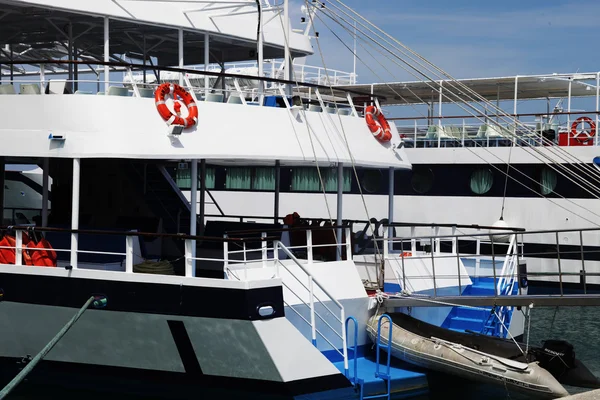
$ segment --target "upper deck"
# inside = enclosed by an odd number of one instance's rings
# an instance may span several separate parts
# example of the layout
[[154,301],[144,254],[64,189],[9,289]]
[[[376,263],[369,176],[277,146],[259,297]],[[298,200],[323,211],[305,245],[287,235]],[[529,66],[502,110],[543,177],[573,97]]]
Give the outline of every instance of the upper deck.
[[[406,147],[425,148],[464,148],[495,147],[540,147],[555,146],[568,147],[599,146],[597,131],[600,111],[600,72],[588,73],[555,74],[455,80],[385,83],[366,85],[346,85],[340,87],[367,91],[373,95],[384,98],[384,105],[394,106],[395,121]],[[577,153],[588,153],[594,150],[572,149]],[[589,118],[585,124],[579,122],[581,118]]]

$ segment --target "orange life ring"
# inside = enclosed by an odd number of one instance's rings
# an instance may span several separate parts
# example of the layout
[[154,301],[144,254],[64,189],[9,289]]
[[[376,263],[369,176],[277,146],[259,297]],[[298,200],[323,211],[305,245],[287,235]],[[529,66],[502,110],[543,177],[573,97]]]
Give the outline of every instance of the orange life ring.
[[[592,119],[588,117],[580,117],[572,123],[571,130],[571,137],[577,140],[581,143],[587,142],[595,136],[596,132],[596,126]],[[578,126],[581,124],[585,125],[587,123],[590,127],[589,131],[585,129],[578,130]]]
[[375,137],[381,142],[387,142],[391,140],[392,136],[391,130],[389,124],[380,109],[372,105],[366,107],[365,114],[365,119],[370,130]]
[[[198,111],[197,106],[192,96],[182,87],[176,84],[163,83],[159,86],[155,93],[155,103],[158,111],[162,118],[166,121],[168,125],[181,125],[185,127],[191,127],[198,123]],[[181,104],[177,101],[174,102],[174,106],[175,114],[170,111],[166,104],[166,98],[169,94],[175,101],[178,97],[184,103],[188,110],[188,116],[184,118],[180,114]]]

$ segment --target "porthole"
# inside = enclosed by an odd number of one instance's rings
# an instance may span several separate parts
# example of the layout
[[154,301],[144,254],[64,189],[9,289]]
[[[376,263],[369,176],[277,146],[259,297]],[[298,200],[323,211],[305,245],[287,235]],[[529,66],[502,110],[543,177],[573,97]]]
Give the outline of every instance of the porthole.
[[414,168],[411,180],[411,185],[414,191],[419,194],[425,194],[431,190],[433,186],[434,180],[434,176],[432,170],[428,168]]
[[361,181],[361,185],[363,190],[368,193],[375,193],[379,191],[381,187],[382,175],[381,171],[377,170],[364,170],[362,176]]
[[493,174],[491,170],[487,169],[480,169],[475,171],[471,174],[470,181],[470,187],[471,191],[475,194],[481,195],[489,192],[493,185]]
[[552,193],[556,188],[557,183],[558,179],[555,171],[549,168],[542,168],[540,175],[540,191],[542,195],[547,195]]

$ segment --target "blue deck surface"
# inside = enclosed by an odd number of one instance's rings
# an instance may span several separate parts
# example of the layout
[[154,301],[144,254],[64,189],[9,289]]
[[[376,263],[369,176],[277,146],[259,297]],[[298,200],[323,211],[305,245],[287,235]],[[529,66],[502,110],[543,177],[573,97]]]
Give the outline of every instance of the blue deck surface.
[[[412,371],[407,369],[406,365],[392,358],[392,362],[390,370],[392,398],[397,399],[421,396],[429,392],[427,378],[424,373]],[[385,384],[383,380],[375,377],[376,363],[374,358],[368,357],[362,357],[357,359],[357,372],[358,378],[364,380],[364,392],[365,396],[385,393],[386,389]],[[351,377],[354,373],[354,359],[349,360],[349,371]],[[344,362],[333,363],[344,374]],[[387,355],[382,351],[381,356],[382,356],[381,363],[386,361]],[[379,371],[386,373],[386,367],[382,364]]]

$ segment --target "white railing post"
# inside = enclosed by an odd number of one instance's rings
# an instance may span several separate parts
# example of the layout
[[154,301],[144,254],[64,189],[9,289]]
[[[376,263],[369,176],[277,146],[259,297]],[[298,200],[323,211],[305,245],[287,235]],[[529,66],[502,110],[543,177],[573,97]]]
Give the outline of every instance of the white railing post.
[[[481,241],[480,236],[477,236],[476,243],[476,257],[477,255],[475,266],[475,276],[478,277],[480,276],[480,261]],[[479,233],[481,229],[477,229],[478,234]]]
[[184,243],[184,249],[185,255],[184,253],[185,261],[185,275],[186,277],[190,277],[194,276],[193,273],[193,256],[192,252],[193,248],[193,241],[189,239],[186,239]]
[[44,64],[40,64],[40,78],[41,94],[44,95],[45,95],[45,68]]
[[[225,240],[223,242],[223,248],[224,254],[223,253],[224,268],[224,272],[227,267],[228,269],[228,242],[229,241]],[[227,239],[227,234],[223,235],[224,239]]]
[[133,236],[126,236],[126,245],[125,252],[126,250],[125,269],[126,267],[125,272],[128,273],[133,273]]
[[347,227],[346,229],[345,227],[346,251],[346,260],[350,261],[351,259],[352,261],[352,244],[351,237],[352,233],[351,228]]
[[308,275],[309,283],[309,293],[310,299],[309,297],[310,310],[311,332],[312,343],[315,347],[317,346],[316,337],[316,328],[315,315],[314,298],[314,294],[313,279],[312,275]]
[[436,254],[440,254],[440,240],[441,240],[439,236],[440,234],[440,227],[436,227],[435,230],[435,237],[436,235],[435,244],[435,252]]
[[306,243],[307,259],[308,263],[311,264],[313,263],[313,257],[312,238],[312,231],[307,229],[306,234],[306,239],[307,245]]
[[412,226],[414,227],[411,227],[411,251],[412,255],[415,255],[416,253],[416,239],[413,238],[416,236],[416,227]]
[[280,242],[276,240],[275,239],[273,247],[274,249],[274,262],[276,275],[275,276],[276,278],[280,278],[279,263],[279,248]]
[[261,233],[261,244],[262,262],[263,268],[267,268],[267,255],[268,257],[267,248],[267,241],[266,239],[267,235],[265,232]]
[[19,266],[23,265],[22,260],[23,243],[22,238],[22,230],[16,228],[15,232],[16,244],[15,243],[16,248],[15,249],[16,253],[15,260],[15,265]]
[[456,233],[456,226],[453,226],[452,229],[452,252],[453,254],[457,254],[458,250],[457,240]]
[[134,97],[141,97],[137,84],[134,80],[134,79],[131,68],[128,67],[127,70],[127,74],[129,78],[132,85],[133,90],[134,94]]
[[[347,345],[347,341],[345,325],[345,321],[346,319],[345,314],[345,310],[343,307],[340,312],[341,318],[342,341],[343,348],[344,368],[345,371],[348,371],[348,362]],[[357,352],[358,349],[353,350]]]
[[389,235],[389,231],[388,229],[384,229],[383,236],[383,250],[384,260],[387,260],[389,257],[389,245],[388,241]]

